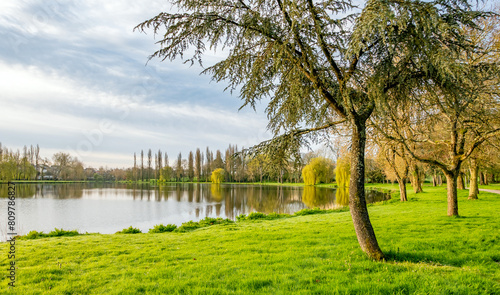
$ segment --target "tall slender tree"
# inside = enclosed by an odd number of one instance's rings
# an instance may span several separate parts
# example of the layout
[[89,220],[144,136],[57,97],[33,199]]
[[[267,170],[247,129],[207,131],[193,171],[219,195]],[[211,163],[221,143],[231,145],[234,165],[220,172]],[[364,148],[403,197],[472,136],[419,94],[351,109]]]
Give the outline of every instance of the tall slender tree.
[[144,181],[145,174],[144,173],[144,153],[142,149],[141,151],[141,162],[140,173],[140,177],[141,181]]
[[182,156],[181,152],[180,152],[177,158],[176,167],[176,175],[177,181],[181,181],[184,173],[183,171],[182,160]]
[[194,173],[194,157],[192,151],[190,151],[188,157],[188,175],[189,181],[193,181]]
[[226,168],[224,166],[224,161],[222,157],[222,154],[220,150],[217,150],[216,152],[216,156],[213,162],[213,168],[212,170],[220,168],[222,169]]
[[211,155],[211,151],[210,151],[208,146],[207,145],[206,152],[206,160],[205,175],[205,179],[208,183],[210,175],[210,174],[213,169],[212,168],[212,161],[213,157]]
[[158,159],[157,172],[158,170],[156,177],[158,179],[159,179],[161,171],[163,167],[162,153],[160,149],[158,151]]
[[[38,144],[37,144],[35,148],[35,169],[37,172],[37,174],[40,173],[40,169],[39,165],[40,159],[40,148]],[[0,154],[1,152],[1,145],[0,147]],[[1,158],[0,156],[0,160],[1,162]]]
[[148,180],[148,182],[152,175],[152,152],[150,148],[148,151],[147,158],[148,156],[147,163],[147,174],[146,179]]
[[199,148],[197,148],[195,154],[195,176],[198,182],[200,182],[202,173],[201,170],[202,165],[201,160],[202,162],[202,157],[201,152]]

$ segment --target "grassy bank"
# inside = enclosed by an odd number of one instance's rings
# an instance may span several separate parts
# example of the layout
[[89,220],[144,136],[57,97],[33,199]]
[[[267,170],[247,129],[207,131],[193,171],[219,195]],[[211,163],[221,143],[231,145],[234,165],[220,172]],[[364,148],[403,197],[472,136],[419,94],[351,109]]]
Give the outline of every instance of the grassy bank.
[[[393,201],[383,205],[370,205],[370,214],[380,245],[389,258],[387,262],[376,262],[368,260],[359,248],[348,211],[295,217],[283,219],[248,221],[212,226],[185,233],[94,235],[16,241],[17,280],[13,293],[21,294],[285,294],[500,294],[500,195],[481,193],[478,201],[467,201],[467,191],[459,191],[459,218],[446,217],[446,196],[444,187],[424,187],[425,192],[417,195],[410,192],[408,203]],[[0,268],[6,275],[8,245],[3,242],[1,246]],[[7,286],[8,280],[2,273],[0,281],[0,293],[9,293]],[[376,185],[380,187],[397,189],[396,185]]]

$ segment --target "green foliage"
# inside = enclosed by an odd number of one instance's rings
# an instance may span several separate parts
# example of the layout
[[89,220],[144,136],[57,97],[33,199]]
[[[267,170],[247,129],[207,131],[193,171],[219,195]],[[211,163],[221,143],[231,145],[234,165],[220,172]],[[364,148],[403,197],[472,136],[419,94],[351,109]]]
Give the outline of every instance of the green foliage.
[[349,186],[350,178],[350,163],[349,158],[345,157],[346,158],[339,158],[337,161],[337,165],[335,169],[337,186],[340,188],[343,187],[347,187]]
[[2,149],[1,143],[0,146],[0,180],[8,181],[13,180],[35,180],[37,175],[35,167],[30,162],[27,155],[21,157],[19,150],[16,152],[6,149],[8,148]]
[[168,224],[165,226],[162,224],[158,224],[160,225],[155,225],[153,229],[149,229],[148,233],[158,233],[171,232],[173,231],[178,227],[174,224]]
[[333,178],[333,172],[334,166],[332,162],[328,159],[322,157],[318,157],[312,159],[309,164],[304,167],[302,171],[302,176],[305,185],[313,185],[321,183],[329,183]]
[[78,231],[76,230],[68,231],[61,229],[63,228],[59,229],[55,228],[53,231],[49,232],[48,236],[50,237],[65,236],[74,236],[79,235]]
[[54,230],[48,233],[41,232],[35,231],[30,231],[27,235],[19,237],[19,239],[23,240],[27,240],[43,238],[52,237],[71,236],[75,236],[80,235],[77,230],[65,231],[67,230],[59,229],[55,228]]
[[197,222],[191,221],[187,221],[189,222],[181,223],[183,224],[174,231],[178,232],[186,232],[194,230],[203,227]]
[[174,174],[173,168],[169,166],[166,166],[162,168],[160,172],[160,180],[158,181],[163,182],[169,181],[173,178]]
[[287,218],[295,216],[299,216],[317,214],[322,214],[327,213],[345,211],[343,210],[322,210],[318,208],[312,209],[303,209],[294,213],[293,215],[273,212],[266,215],[266,214],[258,212],[253,212],[248,215],[242,214],[236,217],[237,221],[240,222],[250,220],[272,220],[276,219]]
[[48,237],[48,235],[42,232],[32,231],[29,232],[29,233],[24,236],[19,237],[19,239],[36,239],[41,238]]
[[196,229],[210,226],[215,225],[223,225],[234,224],[234,221],[230,220],[231,219],[215,218],[207,217],[197,222],[191,221],[189,221],[184,223],[174,231],[177,232],[188,232]]
[[266,215],[264,213],[258,212],[252,212],[245,218],[248,220],[262,219],[266,218]]
[[306,208],[296,212],[292,215],[297,216],[312,215],[317,214],[321,214],[337,212],[343,212],[348,211],[348,208],[347,208],[329,209],[325,210],[315,207],[317,208],[310,209]]
[[224,169],[220,168],[218,168],[214,170],[211,175],[211,182],[215,184],[219,184],[223,182],[224,181],[225,173]]
[[317,214],[325,212],[325,210],[322,210],[316,207],[316,208],[311,209],[307,208],[301,210],[294,213],[294,215],[299,216],[309,215],[313,214]]
[[140,229],[134,228],[131,226],[128,228],[126,228],[121,231],[118,231],[117,234],[133,234],[142,233],[142,231]]

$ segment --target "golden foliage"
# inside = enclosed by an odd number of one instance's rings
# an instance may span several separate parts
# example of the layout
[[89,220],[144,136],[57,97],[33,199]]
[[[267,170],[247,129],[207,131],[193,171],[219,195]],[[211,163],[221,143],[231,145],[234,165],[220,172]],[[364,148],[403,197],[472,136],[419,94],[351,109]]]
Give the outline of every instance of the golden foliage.
[[224,180],[225,173],[224,169],[220,168],[218,168],[214,170],[211,175],[211,182],[215,184],[218,184],[223,182]]
[[304,167],[302,171],[302,177],[304,180],[305,185],[314,185],[320,183],[327,183],[331,181],[333,177],[333,163],[328,159],[322,157],[318,157],[312,159],[309,164]]
[[339,188],[343,187],[347,187],[349,186],[350,178],[350,162],[348,157],[342,157],[344,158],[339,158],[337,161],[337,165],[335,169],[336,177],[336,181],[337,185]]

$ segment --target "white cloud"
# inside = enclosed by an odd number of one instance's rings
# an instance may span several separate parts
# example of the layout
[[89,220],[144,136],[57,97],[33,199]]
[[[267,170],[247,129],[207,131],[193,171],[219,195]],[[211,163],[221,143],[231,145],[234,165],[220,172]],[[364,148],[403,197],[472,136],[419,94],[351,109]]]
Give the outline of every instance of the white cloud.
[[[68,77],[60,77],[56,71],[48,73],[35,66],[11,65],[0,63],[1,82],[0,91],[5,94],[1,99],[4,106],[0,111],[0,131],[11,136],[2,139],[4,144],[12,147],[39,143],[42,148],[47,147],[51,150],[57,149],[70,152],[88,164],[95,163],[111,166],[129,166],[130,162],[125,155],[132,157],[133,152],[150,148],[156,149],[161,148],[175,154],[209,146],[215,149],[225,148],[229,143],[248,146],[266,138],[264,132],[266,121],[261,115],[250,112],[239,113],[234,109],[224,109],[203,105],[203,101],[193,102],[175,102],[175,100],[147,102],[144,97],[119,95],[90,88]],[[117,155],[112,157],[99,156],[105,154]]]
[[[238,112],[239,100],[223,92],[225,84],[210,82],[210,77],[199,75],[200,66],[189,67],[180,61],[168,62],[151,61],[145,66],[148,56],[158,48],[152,35],[132,31],[137,24],[171,7],[166,1],[148,1],[147,5],[140,1],[83,1],[69,2],[57,0],[44,2],[34,0],[12,1],[0,1],[0,37],[7,41],[0,44],[0,131],[2,145],[17,149],[24,145],[39,144],[42,152],[70,151],[90,165],[130,166],[133,153],[149,149],[167,151],[173,158],[179,151],[185,155],[196,148],[225,149],[229,143],[248,146],[269,138],[265,131],[267,120],[264,114],[246,110]],[[207,65],[219,61],[228,51],[207,52]],[[112,124],[114,130],[103,133],[100,126],[104,122]],[[81,147],[87,147],[87,152],[81,152]]]

